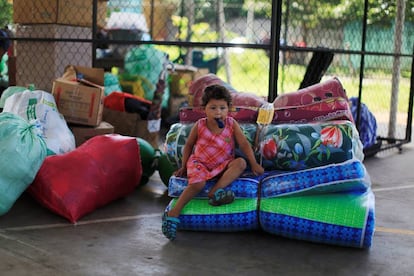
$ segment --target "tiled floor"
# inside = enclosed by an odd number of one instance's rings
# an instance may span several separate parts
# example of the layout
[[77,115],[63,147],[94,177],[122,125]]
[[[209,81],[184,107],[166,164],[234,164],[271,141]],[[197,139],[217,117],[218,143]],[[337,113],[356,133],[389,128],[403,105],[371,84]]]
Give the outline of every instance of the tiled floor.
[[0,218],[0,275],[204,275],[379,275],[413,275],[414,267],[414,145],[404,146],[401,155],[394,149],[368,159],[364,163],[371,177],[373,190],[376,197],[376,230],[371,248],[366,250],[326,245],[287,239],[261,232],[219,233],[193,232],[179,232],[176,242],[169,242],[161,233],[161,213],[170,200],[165,193],[166,189],[156,172],[148,184],[139,188],[130,196],[112,203],[84,217],[75,225],[43,208],[28,195],[24,194],[7,214]]

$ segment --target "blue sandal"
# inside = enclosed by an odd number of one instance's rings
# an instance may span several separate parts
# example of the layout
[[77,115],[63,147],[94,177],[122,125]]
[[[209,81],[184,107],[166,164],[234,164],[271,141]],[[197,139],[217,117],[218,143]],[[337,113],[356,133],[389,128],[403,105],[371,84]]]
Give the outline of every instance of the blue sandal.
[[226,191],[222,189],[218,189],[214,194],[213,198],[210,198],[208,202],[210,205],[214,206],[218,206],[227,204],[231,203],[235,200],[235,196],[234,192],[230,190]]
[[173,241],[176,237],[177,228],[180,221],[178,218],[174,217],[169,217],[166,210],[166,212],[163,214],[162,221],[162,232],[166,238],[167,237],[169,240]]

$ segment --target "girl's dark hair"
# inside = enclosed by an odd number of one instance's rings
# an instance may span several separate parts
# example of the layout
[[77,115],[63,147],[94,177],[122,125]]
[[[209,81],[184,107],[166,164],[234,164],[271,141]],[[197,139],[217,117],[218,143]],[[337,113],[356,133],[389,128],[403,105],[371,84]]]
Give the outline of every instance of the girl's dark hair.
[[202,97],[202,106],[206,106],[208,102],[212,99],[221,100],[225,100],[230,108],[232,102],[232,98],[230,93],[227,88],[221,85],[212,85],[205,88],[204,93]]

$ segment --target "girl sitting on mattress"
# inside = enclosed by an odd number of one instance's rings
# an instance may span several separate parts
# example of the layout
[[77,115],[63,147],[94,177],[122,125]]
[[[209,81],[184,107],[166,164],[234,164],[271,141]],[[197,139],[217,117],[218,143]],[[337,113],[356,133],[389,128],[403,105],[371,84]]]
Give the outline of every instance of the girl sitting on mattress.
[[162,220],[162,232],[169,240],[175,240],[177,228],[180,222],[179,217],[181,211],[188,202],[202,190],[205,185],[207,180],[217,178],[217,182],[208,193],[209,201],[209,205],[218,206],[233,202],[235,198],[234,192],[230,190],[225,191],[224,188],[230,184],[243,173],[247,166],[245,159],[241,157],[235,157],[234,152],[236,143],[245,155],[251,167],[251,171],[256,175],[264,174],[264,168],[256,161],[252,148],[243,133],[238,123],[232,117],[228,116],[229,109],[232,99],[230,93],[225,87],[218,85],[213,85],[205,88],[202,100],[202,104],[205,110],[206,117],[197,121],[193,127],[189,135],[183,150],[182,163],[182,167],[173,174],[176,176],[187,176],[188,180],[188,185],[178,199],[174,207],[170,210],[164,213]]

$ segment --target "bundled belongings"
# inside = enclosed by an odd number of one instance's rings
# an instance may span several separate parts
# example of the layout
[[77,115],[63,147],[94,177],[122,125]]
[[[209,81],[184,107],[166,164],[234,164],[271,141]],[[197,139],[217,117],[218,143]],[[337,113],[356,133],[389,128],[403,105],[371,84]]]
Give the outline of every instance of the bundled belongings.
[[58,110],[53,95],[47,92],[39,90],[32,91],[26,90],[19,93],[16,93],[10,96],[6,99],[4,109],[3,111],[13,113],[20,116],[28,122],[35,121],[41,132],[41,137],[45,140],[48,150],[48,155],[67,153],[75,149],[76,145],[74,136],[68,127],[65,120]]
[[[156,86],[164,69],[166,63],[168,63],[168,56],[163,52],[156,49],[153,45],[143,44],[128,51],[125,56],[124,65],[124,73],[120,75],[120,82],[122,89],[126,92],[130,92],[135,95],[143,97],[148,100],[152,101],[156,90]],[[168,86],[162,97],[161,105],[165,108],[168,107],[169,91]],[[128,87],[132,87],[132,91],[128,91]]]
[[38,126],[33,122],[29,123],[18,115],[4,112],[0,114],[0,148],[1,156],[3,160],[0,164],[0,215],[6,214],[20,196],[33,181],[47,154],[47,148],[45,142],[41,136],[41,132]]
[[112,134],[93,137],[77,148],[69,153],[47,157],[41,167],[28,191],[38,202],[55,213],[74,223],[86,214],[115,200],[128,195],[139,185],[142,174],[139,146],[135,138]]
[[[232,232],[261,229],[269,233],[295,239],[335,245],[363,248],[369,248],[372,243],[375,221],[375,198],[371,188],[370,178],[360,160],[350,160],[345,162],[310,169],[291,172],[277,171],[268,171],[263,176],[259,177],[246,173],[231,183],[226,189],[235,192],[236,199],[233,203],[216,207],[209,206],[207,194],[210,188],[214,185],[216,180],[208,181],[204,189],[185,206],[180,216],[179,230]],[[165,211],[170,210],[176,203],[178,196],[183,192],[187,185],[187,178],[171,176],[168,188],[169,194],[172,198]]]
[[135,113],[139,114],[142,120],[146,120],[151,106],[151,101],[145,99],[145,98],[134,95],[128,93],[115,91],[110,94],[104,98],[104,107],[109,109],[118,111],[122,112]]
[[[257,211],[259,188],[259,183],[260,177],[246,175],[237,179],[228,186],[225,190],[232,190],[235,194],[237,200],[231,204],[214,207],[208,204],[208,198],[207,194],[209,189],[214,185],[215,181],[208,181],[204,190],[187,204],[180,215],[180,222],[179,229],[183,230],[204,231],[227,232],[255,230],[259,229]],[[187,179],[173,176],[171,178],[168,186],[169,196],[173,198],[167,207],[167,210],[172,208],[176,203],[177,199],[187,185]]]
[[[266,169],[262,176],[254,176],[247,167],[242,175],[224,188],[224,194],[234,194],[235,200],[228,204],[213,207],[208,204],[208,195],[211,188],[219,182],[217,178],[209,179],[203,189],[185,205],[177,217],[171,215],[170,211],[181,205],[177,199],[188,186],[188,176],[172,176],[169,181],[168,189],[171,200],[165,210],[162,229],[165,236],[170,239],[175,239],[175,230],[212,231],[240,231],[261,229],[269,233],[295,239],[350,247],[367,248],[371,246],[375,228],[375,197],[371,189],[371,182],[363,164],[364,153],[358,130],[355,125],[346,93],[338,79],[334,78],[325,82],[277,97],[268,111],[274,113],[269,120],[261,120],[259,114],[267,105],[229,87],[233,101],[233,105],[226,115],[237,119],[243,134],[253,148],[258,149],[254,158]],[[213,84],[227,85],[215,76],[209,75],[195,81],[189,92],[193,97],[192,106],[180,110],[180,122],[171,126],[166,136],[164,147],[168,159],[174,167],[180,168],[182,163],[184,147],[190,135],[190,131],[196,121],[206,116],[201,104],[204,89]],[[233,106],[238,99],[235,95],[250,98],[247,105]],[[235,151],[237,157],[237,145]]]
[[[348,120],[353,122],[353,118],[349,102],[345,91],[340,81],[336,78],[333,78],[297,91],[279,95],[273,102],[274,114],[272,124],[321,122],[335,120]],[[236,90],[228,84],[213,74],[208,74],[197,79],[189,86],[189,106],[181,109],[179,113],[180,122],[185,123],[196,121],[204,116],[204,112],[201,104],[201,100],[204,90],[207,86],[217,84],[225,86],[231,92],[232,100],[232,107],[229,114],[240,122],[256,122],[259,108],[266,105],[267,101],[263,98],[252,93],[240,92]]]

